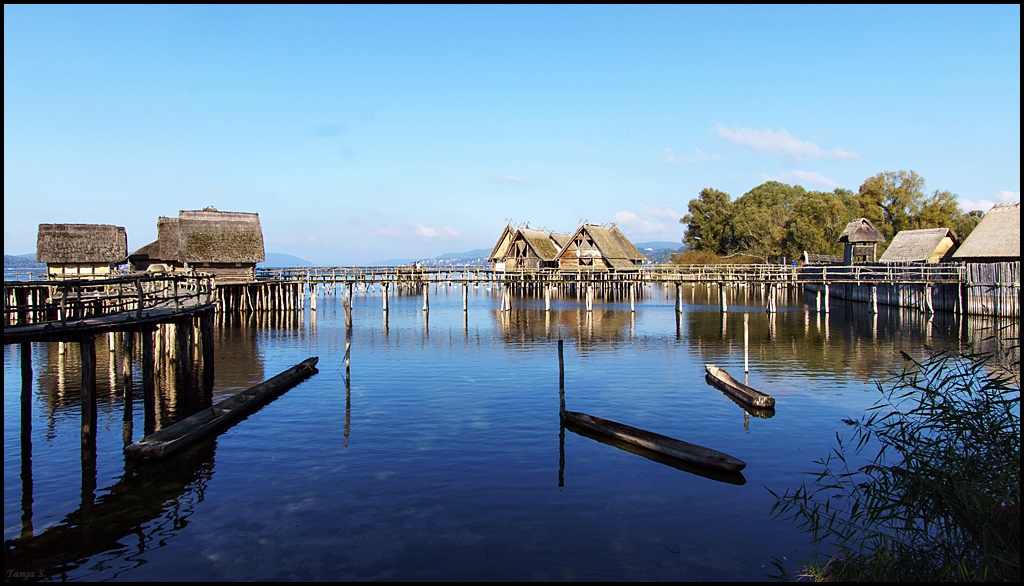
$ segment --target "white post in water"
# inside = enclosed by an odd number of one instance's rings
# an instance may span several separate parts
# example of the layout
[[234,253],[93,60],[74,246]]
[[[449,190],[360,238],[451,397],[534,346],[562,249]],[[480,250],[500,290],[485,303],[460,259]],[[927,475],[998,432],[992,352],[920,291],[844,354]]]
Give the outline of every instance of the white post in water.
[[744,313],[744,369],[745,373],[749,371],[749,350],[748,352],[749,344],[749,314]]

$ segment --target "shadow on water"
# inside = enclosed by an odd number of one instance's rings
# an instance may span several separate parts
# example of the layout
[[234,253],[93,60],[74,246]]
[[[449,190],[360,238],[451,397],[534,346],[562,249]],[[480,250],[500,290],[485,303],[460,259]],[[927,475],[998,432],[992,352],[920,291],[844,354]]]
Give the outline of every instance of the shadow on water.
[[712,480],[733,485],[744,485],[747,481],[741,472],[726,472],[687,463],[654,451],[594,432],[582,426],[570,422],[562,425],[562,433],[560,433],[560,451],[562,455],[559,473],[559,487],[564,486],[564,429],[607,445],[641,456],[657,463]]
[[[207,441],[188,449],[171,459],[157,463],[142,463],[128,462],[121,480],[107,489],[107,493],[68,514],[58,524],[35,535],[26,535],[5,541],[4,566],[9,579],[40,580],[60,579],[61,575],[86,563],[95,563],[91,556],[107,553],[128,560],[158,544],[170,532],[177,532],[186,526],[196,506],[204,500],[206,488],[213,476],[216,442]],[[135,559],[134,565],[144,564],[145,560]]]

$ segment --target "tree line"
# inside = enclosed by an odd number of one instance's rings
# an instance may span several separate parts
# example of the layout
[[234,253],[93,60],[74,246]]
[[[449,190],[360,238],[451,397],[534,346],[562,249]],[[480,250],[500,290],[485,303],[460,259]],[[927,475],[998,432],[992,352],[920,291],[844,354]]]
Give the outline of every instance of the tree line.
[[[729,194],[712,188],[705,188],[688,205],[688,213],[678,221],[686,226],[683,242],[692,251],[725,258],[748,258],[767,263],[799,259],[805,252],[841,256],[843,245],[838,240],[847,224],[857,218],[866,217],[887,240],[877,248],[880,255],[896,233],[905,230],[931,228],[951,228],[959,241],[963,241],[984,215],[982,210],[962,211],[957,196],[948,191],[936,191],[926,195],[924,179],[912,171],[883,172],[867,179],[856,193],[840,187],[830,192],[812,191],[775,181],[769,181],[755,187],[733,202]],[[675,257],[676,262],[685,262],[684,255]]]

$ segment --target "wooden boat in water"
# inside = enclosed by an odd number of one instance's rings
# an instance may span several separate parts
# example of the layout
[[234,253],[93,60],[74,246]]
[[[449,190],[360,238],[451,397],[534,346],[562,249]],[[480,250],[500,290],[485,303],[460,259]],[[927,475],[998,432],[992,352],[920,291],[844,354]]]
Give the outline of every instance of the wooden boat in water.
[[747,466],[745,462],[722,452],[617,422],[579,412],[562,410],[559,415],[565,424],[572,425],[671,457],[687,463],[728,472],[738,472]]
[[712,364],[705,364],[707,375],[707,381],[728,394],[744,405],[757,409],[775,409],[775,399],[770,395],[766,394],[738,381],[723,369]]
[[304,379],[319,371],[315,368],[319,357],[311,357],[271,378],[238,393],[129,445],[125,446],[124,451],[127,456],[147,460],[151,460],[163,458],[204,438],[242,419]]

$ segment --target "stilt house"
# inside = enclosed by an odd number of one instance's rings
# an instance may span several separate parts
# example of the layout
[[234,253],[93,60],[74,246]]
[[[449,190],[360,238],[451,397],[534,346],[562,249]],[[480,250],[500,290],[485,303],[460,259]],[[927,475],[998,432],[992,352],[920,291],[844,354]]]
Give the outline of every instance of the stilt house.
[[133,253],[130,259],[134,270],[168,270],[189,269],[212,274],[218,282],[246,282],[255,280],[255,266],[266,259],[261,226],[258,214],[245,212],[223,212],[211,207],[196,211],[180,211],[178,218],[162,217],[158,219],[158,239]]
[[885,237],[873,225],[868,219],[862,217],[848,223],[838,240],[844,243],[844,265],[851,265],[857,262],[874,262],[876,258],[876,245],[880,242],[885,242]]
[[912,263],[929,263],[933,264],[951,260],[952,253],[957,243],[956,237],[952,230],[945,228],[932,228],[928,229],[906,230],[898,232],[880,258],[878,262],[893,263],[903,262]]
[[47,276],[51,279],[84,279],[109,276],[118,266],[127,262],[127,238],[125,228],[111,225],[89,224],[40,224],[38,228],[36,260],[47,265]]
[[579,227],[559,253],[557,258],[559,268],[565,270],[585,270],[630,271],[638,270],[647,257],[636,248],[614,224],[608,227],[594,224],[584,224]]
[[952,256],[953,260],[976,263],[1020,262],[1020,207],[1019,203],[997,204],[989,210]]

